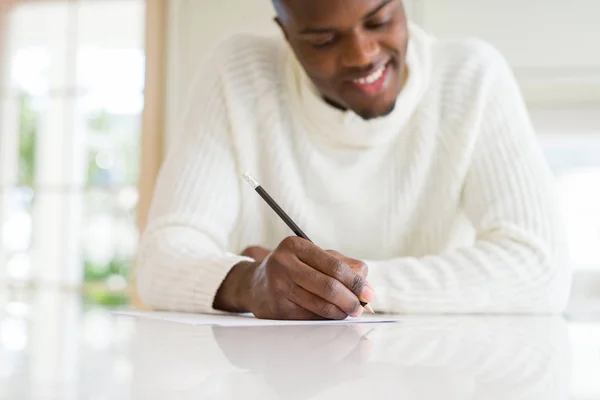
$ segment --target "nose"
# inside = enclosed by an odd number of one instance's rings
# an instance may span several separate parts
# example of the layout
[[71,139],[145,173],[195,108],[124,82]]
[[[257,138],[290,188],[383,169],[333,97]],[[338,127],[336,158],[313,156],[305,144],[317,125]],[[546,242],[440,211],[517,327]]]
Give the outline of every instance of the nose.
[[344,68],[365,68],[371,66],[380,49],[377,41],[365,34],[359,33],[347,38],[342,55],[342,63]]

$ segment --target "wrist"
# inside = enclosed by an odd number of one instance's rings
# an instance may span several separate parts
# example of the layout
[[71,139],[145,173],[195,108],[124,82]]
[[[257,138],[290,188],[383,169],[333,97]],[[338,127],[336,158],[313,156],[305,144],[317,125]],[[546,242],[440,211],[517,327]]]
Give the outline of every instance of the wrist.
[[238,309],[243,310],[239,312],[250,312],[252,308],[253,298],[253,291],[256,271],[260,264],[260,262],[244,262],[237,265],[238,269],[238,274],[237,283],[234,295],[236,305]]
[[255,272],[259,264],[256,262],[241,262],[232,267],[216,294],[213,306],[216,309],[229,312],[237,312],[235,313],[249,312],[251,308],[252,298],[252,290]]

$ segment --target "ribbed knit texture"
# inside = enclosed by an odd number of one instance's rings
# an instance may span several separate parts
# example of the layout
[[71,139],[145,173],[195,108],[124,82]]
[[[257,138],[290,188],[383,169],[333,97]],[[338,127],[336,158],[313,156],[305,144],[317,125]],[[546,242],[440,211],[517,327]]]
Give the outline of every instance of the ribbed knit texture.
[[367,122],[350,111],[342,112],[324,102],[282,39],[239,35],[220,43],[197,76],[182,127],[159,175],[148,226],[142,238],[137,269],[138,292],[145,303],[157,309],[211,313],[215,293],[232,266],[246,258],[235,255],[251,244],[273,248],[292,232],[240,177],[240,173],[249,170],[317,245],[363,260],[369,265],[369,279],[378,296],[372,305],[379,312],[458,313],[503,312],[560,312],[565,306],[571,284],[551,173],[544,160],[515,79],[502,55],[479,40],[436,40],[411,23],[408,62],[409,77],[391,115]]

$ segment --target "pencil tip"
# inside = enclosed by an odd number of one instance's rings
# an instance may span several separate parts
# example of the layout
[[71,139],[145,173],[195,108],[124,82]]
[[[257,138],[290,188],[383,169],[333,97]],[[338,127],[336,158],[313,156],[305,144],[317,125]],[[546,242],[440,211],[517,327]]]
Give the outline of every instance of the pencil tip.
[[371,313],[371,314],[375,314],[375,313],[371,306],[367,304],[368,305],[365,305],[364,309]]

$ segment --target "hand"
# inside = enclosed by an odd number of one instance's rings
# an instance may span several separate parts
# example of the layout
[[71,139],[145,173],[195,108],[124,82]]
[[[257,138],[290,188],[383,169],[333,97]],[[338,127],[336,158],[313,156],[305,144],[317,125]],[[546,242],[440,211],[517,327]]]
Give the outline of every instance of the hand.
[[261,262],[269,255],[271,251],[263,247],[259,246],[250,246],[245,249],[241,254],[243,256],[251,258],[255,260],[256,261]]
[[374,350],[375,342],[370,339],[373,327],[369,325],[328,325],[322,326],[265,327],[248,327],[242,330],[236,328],[216,326],[212,328],[214,337],[220,348],[231,364],[245,371],[252,371],[253,375],[268,383],[281,399],[305,399],[312,398],[326,390],[346,384],[355,384],[370,368],[369,362]]
[[339,253],[331,251],[327,252],[308,241],[297,237],[288,237],[281,242],[278,247],[261,262],[254,266],[246,292],[245,300],[249,310],[258,318],[271,319],[295,319],[299,320],[330,319],[342,320],[349,316],[359,317],[363,310],[360,301],[371,302],[375,294],[366,281],[368,270],[363,262],[345,257]]
[[[302,334],[302,339],[296,337],[289,340],[281,340],[282,335],[278,335],[281,342],[280,351],[272,355],[265,365],[264,371],[265,381],[284,399],[309,399],[317,397],[325,391],[346,385],[354,385],[370,368],[369,362],[374,351],[374,342],[368,338],[368,328],[356,325],[341,325],[339,326],[314,326],[310,328],[298,330],[298,334]],[[283,350],[284,346],[290,351]]]

